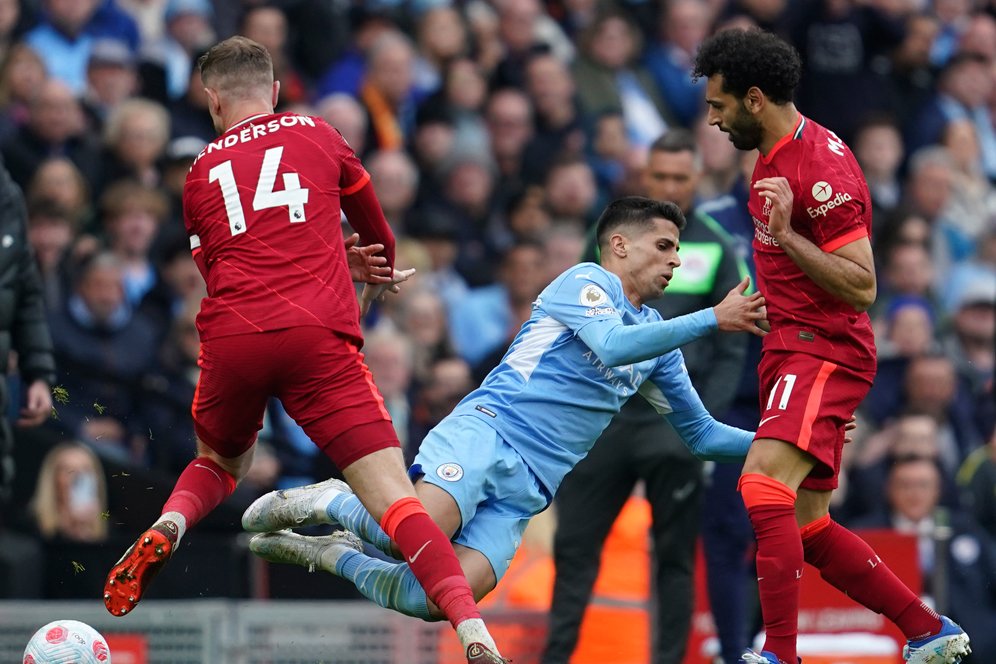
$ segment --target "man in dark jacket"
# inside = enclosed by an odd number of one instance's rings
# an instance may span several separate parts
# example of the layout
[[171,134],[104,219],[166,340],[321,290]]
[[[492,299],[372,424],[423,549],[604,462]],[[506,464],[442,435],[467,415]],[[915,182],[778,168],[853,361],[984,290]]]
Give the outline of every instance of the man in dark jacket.
[[[10,351],[16,351],[18,369],[24,391],[23,406],[19,409],[18,426],[37,426],[49,416],[52,408],[51,387],[54,381],[54,363],[51,338],[46,320],[41,281],[32,251],[26,236],[27,211],[20,189],[12,180],[4,165],[0,161],[0,360],[6,370]],[[0,416],[0,501],[8,499],[14,470],[12,456],[13,438],[8,419]],[[8,414],[8,382],[0,379],[0,413]]]
[[[557,494],[558,522],[554,551],[556,575],[548,641],[543,658],[544,664],[567,663],[577,643],[581,621],[598,572],[601,550],[605,537],[638,480],[642,480],[651,506],[655,585],[657,641],[651,661],[655,664],[680,664],[693,609],[693,565],[702,489],[702,463],[690,454],[672,428],[641,398],[628,401],[589,453],[565,479]],[[715,221],[694,209],[694,199],[702,165],[692,133],[675,128],[652,143],[643,176],[647,196],[675,202],[686,215],[687,225],[680,235],[681,264],[667,287],[666,295],[648,303],[668,319],[716,305],[747,273],[746,263],[736,257],[730,236]],[[743,367],[748,335],[711,335],[681,347],[690,378],[709,412],[725,412],[733,398]]]

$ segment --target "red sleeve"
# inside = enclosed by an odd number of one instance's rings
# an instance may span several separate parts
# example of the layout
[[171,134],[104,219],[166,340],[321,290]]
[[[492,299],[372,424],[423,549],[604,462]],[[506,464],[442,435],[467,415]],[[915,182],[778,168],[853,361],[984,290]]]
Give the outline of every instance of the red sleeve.
[[191,178],[189,173],[183,190],[182,199],[182,215],[185,228],[188,234],[192,256],[194,261],[200,272],[205,283],[208,283],[208,271],[206,262],[202,251],[200,239],[190,214],[191,203],[193,187],[190,181]]
[[344,189],[341,201],[342,209],[350,225],[360,236],[362,244],[367,245],[375,243],[380,243],[384,245],[384,250],[378,254],[387,258],[389,267],[393,268],[395,259],[395,239],[392,231],[385,217],[368,175],[366,181],[357,189],[346,195]]

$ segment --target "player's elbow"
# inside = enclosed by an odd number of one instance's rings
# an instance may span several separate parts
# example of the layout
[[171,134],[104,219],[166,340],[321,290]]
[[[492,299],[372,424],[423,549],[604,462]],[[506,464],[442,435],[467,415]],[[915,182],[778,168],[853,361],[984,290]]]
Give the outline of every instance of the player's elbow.
[[851,304],[858,313],[864,313],[871,307],[875,300],[877,294],[874,282],[870,287],[858,290],[852,298]]

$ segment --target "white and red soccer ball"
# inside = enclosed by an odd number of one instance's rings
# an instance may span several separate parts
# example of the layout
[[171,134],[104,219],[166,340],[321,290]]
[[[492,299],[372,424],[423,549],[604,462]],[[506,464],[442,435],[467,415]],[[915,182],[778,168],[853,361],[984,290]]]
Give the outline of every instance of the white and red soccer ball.
[[57,620],[47,624],[36,631],[29,641],[24,652],[22,664],[111,664],[110,651],[103,636],[89,625],[75,620]]

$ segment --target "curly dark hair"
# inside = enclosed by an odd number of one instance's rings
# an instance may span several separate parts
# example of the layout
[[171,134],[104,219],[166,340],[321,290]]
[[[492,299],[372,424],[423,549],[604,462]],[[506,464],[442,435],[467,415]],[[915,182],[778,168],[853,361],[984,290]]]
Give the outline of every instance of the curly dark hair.
[[746,30],[728,29],[715,34],[700,45],[694,64],[693,75],[696,79],[720,74],[723,78],[723,91],[742,99],[750,88],[756,86],[774,103],[783,104],[791,101],[801,76],[801,62],[798,52],[790,45],[772,33],[757,29]]

